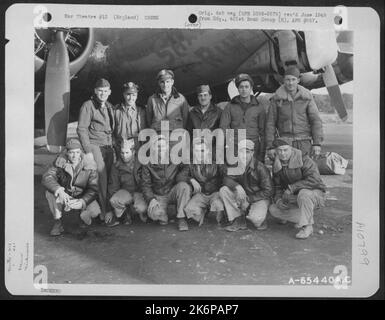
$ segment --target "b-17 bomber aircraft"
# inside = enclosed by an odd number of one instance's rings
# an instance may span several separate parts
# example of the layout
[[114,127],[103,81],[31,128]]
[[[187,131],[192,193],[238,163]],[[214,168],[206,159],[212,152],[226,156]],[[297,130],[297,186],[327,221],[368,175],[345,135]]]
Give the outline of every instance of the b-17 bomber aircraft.
[[[83,102],[90,97],[96,78],[105,77],[110,81],[112,89],[111,102],[121,98],[120,86],[125,82],[132,81],[140,85],[142,98],[146,98],[153,93],[157,85],[155,78],[159,70],[166,68],[174,71],[177,90],[186,95],[192,94],[199,84],[209,84],[215,93],[216,88],[228,88],[220,92],[231,95],[230,88],[236,75],[240,73],[249,73],[255,82],[254,91],[257,95],[262,92],[270,93],[275,91],[282,81],[285,69],[291,65],[296,65],[302,73],[301,84],[309,89],[326,87],[330,96],[332,105],[343,120],[348,117],[339,86],[353,79],[352,31],[339,32],[319,30],[313,31],[281,30],[147,29],[131,29],[49,28],[35,30],[35,105],[44,100],[45,129],[48,151],[59,152],[65,144],[70,105],[72,110],[78,110]],[[223,99],[229,98],[223,95]]]

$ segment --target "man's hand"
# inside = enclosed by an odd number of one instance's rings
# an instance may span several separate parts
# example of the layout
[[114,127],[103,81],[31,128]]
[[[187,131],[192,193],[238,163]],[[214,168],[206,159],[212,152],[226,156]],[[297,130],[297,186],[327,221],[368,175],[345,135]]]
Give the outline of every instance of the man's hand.
[[240,203],[241,202],[247,201],[247,195],[244,189],[241,185],[237,185],[236,187],[237,199]]
[[313,145],[312,148],[312,154],[316,156],[319,156],[321,153],[321,146],[315,145]]
[[290,207],[286,204],[284,202],[282,199],[278,199],[280,200],[277,200],[276,205],[279,209],[284,210],[288,210],[289,208]]
[[285,204],[288,204],[290,201],[291,195],[291,191],[288,189],[286,189],[282,195],[282,199]]
[[267,155],[270,160],[274,160],[275,158],[275,149],[268,149],[267,151]]
[[151,200],[148,206],[148,212],[150,212],[157,206],[159,206],[159,204],[158,200],[156,200],[155,198]]
[[71,199],[73,200],[69,200],[67,204],[69,208],[75,210],[79,210],[83,208],[83,201],[80,199]]
[[113,217],[113,213],[114,212],[110,211],[108,212],[107,212],[104,219],[105,223],[110,223],[112,221]]
[[64,191],[64,188],[61,188],[57,190],[56,195],[61,203],[66,204],[71,200],[71,196]]
[[190,181],[192,185],[193,189],[193,194],[195,194],[201,192],[201,187],[197,180],[195,179],[191,179]]

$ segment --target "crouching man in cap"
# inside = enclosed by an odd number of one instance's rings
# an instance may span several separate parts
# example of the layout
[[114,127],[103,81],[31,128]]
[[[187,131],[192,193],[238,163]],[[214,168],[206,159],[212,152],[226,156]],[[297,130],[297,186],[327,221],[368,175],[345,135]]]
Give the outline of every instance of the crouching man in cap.
[[94,95],[82,105],[80,111],[77,132],[87,158],[91,158],[96,161],[99,180],[98,200],[102,211],[101,218],[104,220],[107,207],[107,191],[108,177],[110,173],[111,167],[114,161],[114,153],[112,137],[112,133],[114,129],[114,115],[113,106],[108,102],[108,98],[111,93],[110,85],[108,81],[104,79],[100,79],[95,83]]
[[177,177],[177,181],[184,181],[191,184],[194,194],[184,209],[186,216],[198,222],[200,227],[203,224],[204,218],[207,211],[209,208],[209,211],[216,214],[217,222],[220,223],[224,216],[224,208],[223,203],[219,196],[219,188],[222,183],[223,177],[225,170],[224,166],[213,163],[210,149],[205,140],[200,137],[193,140],[193,163],[185,165]]
[[220,126],[223,130],[230,129],[234,129],[234,142],[228,141],[225,143],[234,143],[234,150],[237,150],[238,136],[238,129],[246,129],[246,139],[252,140],[255,146],[254,156],[264,163],[265,155],[265,120],[266,116],[264,107],[257,100],[252,93],[254,83],[251,77],[247,74],[239,74],[235,79],[235,83],[240,95],[233,98],[225,108],[222,113],[220,122]]
[[300,230],[295,236],[299,239],[306,239],[312,234],[314,221],[313,219],[314,209],[324,206],[325,200],[325,186],[320,176],[317,166],[308,155],[303,155],[301,151],[292,147],[289,142],[282,138],[274,140],[273,146],[275,147],[276,154],[273,166],[273,178],[275,190],[274,204],[269,207],[270,214],[284,222],[289,221],[295,223]]
[[[254,157],[254,153],[255,147],[253,141],[249,140],[241,140],[239,147],[239,173],[225,176],[223,182],[224,186],[220,190],[220,195],[223,201],[228,219],[231,224],[225,228],[228,231],[235,231],[247,229],[245,217],[259,230],[265,230],[267,227],[265,220],[268,210],[269,203],[273,193],[273,186],[269,170],[264,165],[264,164]],[[248,215],[246,216],[247,209],[249,209]]]
[[[141,130],[147,127],[146,122],[146,118],[145,109],[142,107],[137,105],[136,102],[138,96],[139,88],[136,84],[132,82],[128,82],[123,85],[122,92],[124,101],[119,104],[115,106],[115,125],[114,132],[115,142],[118,149],[123,140],[127,140],[133,138],[135,139],[135,145],[137,151],[138,149],[138,135]],[[119,149],[116,153],[119,154]]]
[[84,158],[80,142],[76,139],[70,139],[66,145],[66,153],[60,154],[56,159],[51,167],[43,174],[42,183],[46,190],[46,197],[51,211],[55,220],[54,225],[50,233],[53,236],[57,236],[64,232],[64,228],[61,220],[63,211],[80,210],[80,218],[85,224],[90,225],[92,221],[91,219],[97,217],[101,211],[99,206],[96,201],[98,189],[98,175],[96,169],[96,164],[93,160]]
[[147,205],[140,190],[140,170],[141,166],[135,155],[135,142],[133,138],[128,140],[123,140],[120,145],[120,156],[117,162],[112,167],[109,179],[108,192],[109,200],[114,212],[109,211],[106,215],[106,220],[107,226],[113,226],[117,225],[121,222],[128,225],[132,223],[132,214],[135,212],[139,214],[140,218],[145,223],[147,219],[146,213],[147,209]]
[[284,77],[284,84],[277,89],[271,100],[266,123],[266,147],[268,150],[268,156],[274,160],[274,148],[272,144],[277,130],[278,132],[278,137],[284,137],[295,148],[301,150],[303,154],[312,154],[319,155],[321,151],[321,144],[323,141],[323,128],[318,109],[312,96],[311,92],[299,84],[300,78],[300,70],[295,66],[291,66],[286,69]]
[[191,196],[191,190],[189,185],[185,182],[180,182],[176,184],[176,177],[179,172],[181,165],[172,164],[170,159],[168,143],[164,136],[159,136],[153,137],[152,151],[158,155],[156,163],[149,163],[142,166],[142,191],[145,199],[148,204],[147,214],[152,220],[157,221],[162,225],[168,224],[168,204],[175,203],[177,206],[177,211],[178,227],[180,231],[187,231],[188,227],[185,214],[184,209]]

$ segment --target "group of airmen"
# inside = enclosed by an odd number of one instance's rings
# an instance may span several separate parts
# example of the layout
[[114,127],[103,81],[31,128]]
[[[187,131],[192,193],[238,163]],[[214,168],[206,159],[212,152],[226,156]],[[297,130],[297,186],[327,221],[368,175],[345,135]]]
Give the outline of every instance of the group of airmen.
[[[212,95],[209,85],[200,85],[197,89],[198,105],[191,108],[183,95],[177,91],[174,85],[174,73],[170,70],[161,70],[157,76],[158,90],[148,98],[145,108],[136,104],[139,88],[134,82],[125,83],[122,89],[123,101],[114,107],[108,100],[111,93],[109,81],[100,78],[95,84],[93,96],[82,105],[79,116],[77,131],[78,139],[72,138],[67,141],[65,152],[61,153],[43,176],[42,182],[46,190],[46,198],[55,221],[50,234],[56,237],[64,232],[62,217],[65,212],[78,212],[81,226],[86,228],[93,223],[105,224],[110,227],[120,224],[132,224],[134,214],[138,215],[142,222],[155,221],[161,225],[167,225],[170,219],[170,204],[175,204],[177,226],[180,231],[187,231],[192,221],[202,226],[207,215],[213,213],[220,228],[229,231],[247,230],[247,223],[259,230],[267,229],[266,217],[269,212],[280,223],[292,222],[297,229],[295,238],[306,239],[313,233],[314,210],[325,205],[325,187],[316,165],[311,158],[312,154],[320,155],[323,138],[322,122],[311,92],[300,85],[300,72],[296,66],[290,66],[285,71],[283,83],[271,97],[268,112],[253,94],[253,80],[248,74],[239,74],[234,80],[240,94],[230,101],[223,110],[212,102]],[[170,155],[170,143],[161,132],[161,121],[168,121],[169,131],[183,129],[190,133],[193,129],[234,129],[235,135],[240,128],[246,130],[246,138],[237,144],[239,159],[243,159],[242,170],[230,172],[228,164],[202,163],[202,159],[212,156],[210,147],[204,138],[192,139],[191,147],[193,160],[189,164],[155,163],[142,164],[138,158],[138,150],[141,143],[138,139],[139,132],[148,127],[158,132],[151,146],[160,158]],[[271,170],[265,165],[265,158],[271,160]]]

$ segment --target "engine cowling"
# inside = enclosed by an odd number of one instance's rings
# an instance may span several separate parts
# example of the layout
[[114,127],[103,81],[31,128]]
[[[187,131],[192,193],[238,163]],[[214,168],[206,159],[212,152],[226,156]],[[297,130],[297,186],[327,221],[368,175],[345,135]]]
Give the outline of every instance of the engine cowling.
[[[95,43],[94,34],[94,30],[91,28],[70,28],[68,29],[61,29],[64,33],[64,40],[67,48],[70,61],[70,77],[72,77],[80,71],[86,63],[93,49]],[[46,63],[49,50],[55,38],[57,28],[50,28],[46,29],[35,29],[35,60],[34,58],[36,84],[44,83]],[[42,91],[44,88],[36,88],[35,91]]]

